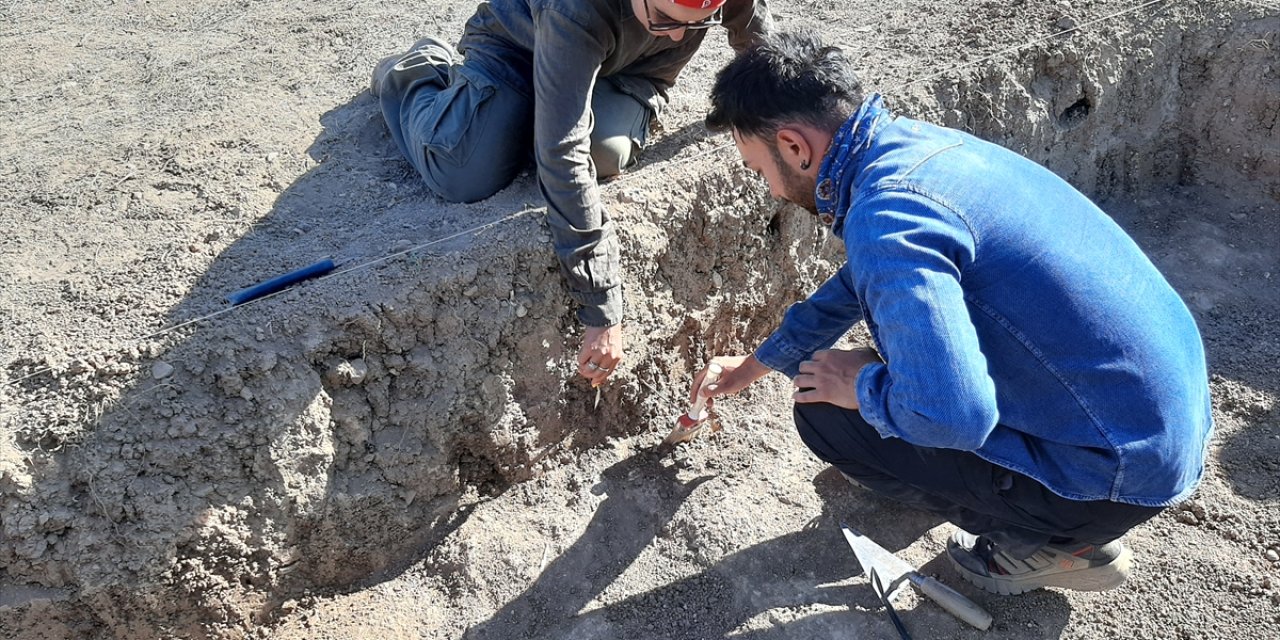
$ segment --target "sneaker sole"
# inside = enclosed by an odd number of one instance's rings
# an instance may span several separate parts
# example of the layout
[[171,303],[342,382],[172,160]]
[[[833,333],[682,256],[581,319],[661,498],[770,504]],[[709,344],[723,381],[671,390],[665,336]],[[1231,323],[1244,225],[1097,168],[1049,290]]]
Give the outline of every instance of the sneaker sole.
[[1010,576],[995,578],[980,576],[965,569],[948,554],[948,559],[962,578],[981,589],[988,592],[1003,595],[1015,595],[1046,587],[1055,587],[1078,591],[1103,591],[1116,588],[1126,581],[1130,573],[1132,565],[1132,553],[1126,546],[1117,557],[1108,564],[1086,569],[1018,577]]

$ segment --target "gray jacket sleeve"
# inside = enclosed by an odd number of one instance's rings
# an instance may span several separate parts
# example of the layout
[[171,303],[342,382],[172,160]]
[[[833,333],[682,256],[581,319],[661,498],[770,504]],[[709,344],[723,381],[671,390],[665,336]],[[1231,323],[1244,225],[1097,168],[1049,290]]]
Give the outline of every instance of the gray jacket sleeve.
[[592,127],[591,94],[599,70],[611,43],[599,39],[613,37],[607,31],[589,29],[559,11],[546,7],[534,17],[536,33],[533,61],[533,79],[535,99],[534,136],[539,185],[548,205],[548,220],[555,250],[571,296],[579,304],[578,317],[585,326],[602,327],[620,323],[623,313],[619,243],[612,222],[600,199],[590,152],[590,136]]

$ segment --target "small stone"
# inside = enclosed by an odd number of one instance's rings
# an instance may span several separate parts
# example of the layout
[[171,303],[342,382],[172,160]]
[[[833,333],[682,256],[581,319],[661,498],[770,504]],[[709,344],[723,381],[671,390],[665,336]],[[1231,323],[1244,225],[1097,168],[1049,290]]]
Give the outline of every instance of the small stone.
[[522,304],[517,306],[516,311],[516,316],[522,318],[528,314],[528,309]]
[[722,287],[723,283],[723,277],[718,273],[713,273],[712,278],[713,286],[718,289]]
[[477,295],[479,290],[476,286],[470,286],[463,291],[463,295],[466,297],[471,298]]
[[349,362],[349,380],[351,384],[360,384],[365,380],[368,374],[368,365],[361,359],[357,358]]
[[266,155],[266,162],[274,162],[278,159],[280,154],[277,152],[271,152]]
[[644,196],[637,191],[631,190],[620,190],[617,195],[617,200],[621,203],[627,204],[636,203],[644,203],[646,200]]
[[1061,30],[1068,30],[1076,28],[1078,24],[1077,20],[1070,16],[1062,16],[1055,24],[1056,27]]
[[350,361],[343,361],[331,369],[325,376],[326,383],[334,387],[360,384],[365,380],[368,374],[368,366],[362,359],[357,358]]
[[174,366],[162,361],[158,361],[153,364],[151,371],[153,379],[160,380],[169,377],[174,371]]
[[1280,553],[1273,549],[1268,549],[1265,554],[1266,557],[1269,561],[1274,562],[1280,561]]
[[413,247],[413,243],[407,239],[399,239],[392,245],[391,250],[394,253],[400,253],[408,250]]

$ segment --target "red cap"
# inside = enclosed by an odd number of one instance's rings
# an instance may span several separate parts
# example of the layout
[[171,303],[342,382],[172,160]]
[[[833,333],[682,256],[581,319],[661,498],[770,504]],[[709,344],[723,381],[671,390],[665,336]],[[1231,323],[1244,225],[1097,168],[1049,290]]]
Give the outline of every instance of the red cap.
[[671,0],[676,4],[687,7],[697,9],[715,9],[720,7],[724,4],[726,0]]

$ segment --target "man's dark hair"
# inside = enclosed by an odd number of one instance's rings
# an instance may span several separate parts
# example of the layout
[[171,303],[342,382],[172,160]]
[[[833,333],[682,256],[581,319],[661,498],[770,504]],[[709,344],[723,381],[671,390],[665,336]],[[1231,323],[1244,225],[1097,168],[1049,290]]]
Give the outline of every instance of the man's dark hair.
[[719,72],[711,95],[712,109],[706,120],[707,127],[713,131],[735,130],[741,134],[769,139],[788,123],[804,123],[834,132],[853,112],[862,101],[863,95],[861,84],[841,48],[825,45],[815,36],[799,33],[775,32],[764,41],[740,55]]

